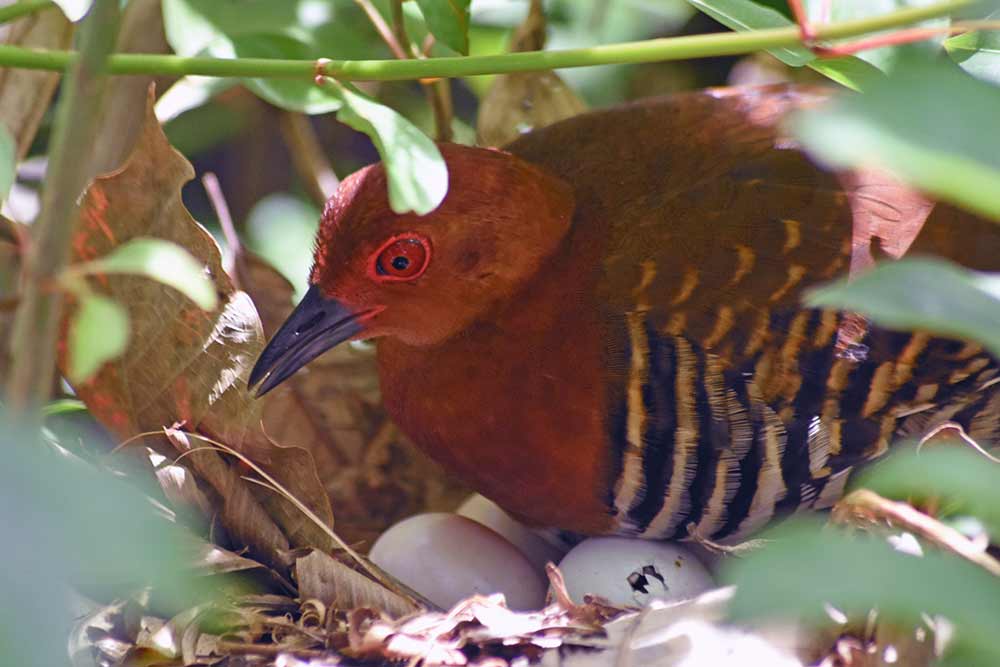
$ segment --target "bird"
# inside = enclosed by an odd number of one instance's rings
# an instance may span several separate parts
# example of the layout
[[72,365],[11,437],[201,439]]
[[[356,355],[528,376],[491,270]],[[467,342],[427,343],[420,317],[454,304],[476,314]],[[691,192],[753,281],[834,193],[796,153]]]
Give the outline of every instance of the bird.
[[[345,179],[322,213],[308,292],[261,354],[248,380],[260,397],[329,348],[350,340],[374,339],[385,410],[414,443],[449,472],[526,524],[581,536],[616,535],[663,540],[699,537],[727,543],[744,539],[764,526],[798,511],[828,508],[839,499],[853,470],[885,454],[892,441],[953,421],[975,438],[997,439],[1000,402],[997,361],[973,342],[881,328],[856,314],[803,306],[804,291],[849,273],[856,258],[906,244],[910,253],[931,253],[983,271],[1000,264],[1000,238],[993,224],[945,203],[912,207],[889,189],[821,167],[781,130],[789,114],[824,103],[830,95],[824,88],[785,85],[692,91],[592,111],[527,133],[501,149],[440,144],[449,173],[449,191],[438,208],[426,215],[393,212],[388,200],[386,168],[370,164]],[[857,231],[864,222],[883,234],[859,246]],[[920,233],[904,240],[902,229],[915,229]]]

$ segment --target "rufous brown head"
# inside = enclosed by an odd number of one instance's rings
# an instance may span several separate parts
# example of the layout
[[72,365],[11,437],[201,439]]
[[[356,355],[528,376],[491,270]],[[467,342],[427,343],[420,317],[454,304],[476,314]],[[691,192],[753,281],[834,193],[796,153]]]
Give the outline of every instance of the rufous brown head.
[[393,213],[388,202],[386,173],[382,164],[371,165],[346,178],[326,206],[321,220],[308,292],[260,356],[248,382],[262,395],[329,348],[348,340],[391,336],[413,346],[432,345],[445,341],[516,293],[539,269],[564,238],[573,214],[573,196],[567,183],[506,152],[455,145],[440,146],[450,174],[448,193],[439,207],[425,216]]

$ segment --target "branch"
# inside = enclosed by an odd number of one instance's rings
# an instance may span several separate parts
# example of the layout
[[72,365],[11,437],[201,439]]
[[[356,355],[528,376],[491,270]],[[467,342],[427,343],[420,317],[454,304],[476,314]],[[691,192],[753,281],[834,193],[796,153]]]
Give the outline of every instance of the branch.
[[0,8],[0,24],[6,23],[27,15],[36,13],[42,10],[57,7],[51,0],[23,0],[20,2],[5,6]]
[[120,14],[119,0],[96,0],[80,28],[80,52],[66,78],[55,121],[47,178],[42,195],[42,206],[38,221],[32,226],[30,243],[24,265],[24,292],[15,319],[11,345],[13,363],[7,385],[7,396],[14,412],[29,413],[48,399],[55,370],[55,355],[62,308],[62,293],[51,288],[70,261],[70,243],[78,216],[77,200],[89,180],[91,163],[88,159],[99,126],[101,104],[107,85],[104,67],[116,41]]
[[[107,71],[112,74],[139,74],[173,76],[197,75],[225,77],[278,78],[313,78],[318,74],[345,80],[400,80],[456,77],[614,64],[630,64],[743,54],[784,47],[801,46],[799,27],[789,27],[738,33],[717,33],[676,37],[565,50],[521,52],[496,55],[403,60],[324,60],[230,59],[143,54],[115,54],[109,58]],[[828,24],[814,29],[816,40],[834,40],[854,37],[943,16],[972,5],[975,0],[945,0],[936,4],[899,10],[882,16]],[[0,67],[16,67],[32,69],[62,70],[75,61],[77,53],[65,51],[39,51],[10,46],[0,46]]]

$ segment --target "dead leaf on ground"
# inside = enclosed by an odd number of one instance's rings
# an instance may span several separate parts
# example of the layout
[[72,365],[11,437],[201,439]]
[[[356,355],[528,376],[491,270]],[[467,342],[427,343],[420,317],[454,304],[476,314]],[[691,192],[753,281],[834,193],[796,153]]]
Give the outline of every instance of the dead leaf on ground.
[[341,609],[351,609],[366,607],[378,609],[390,616],[402,616],[416,610],[409,602],[322,552],[313,549],[306,555],[295,560],[295,571],[300,600],[316,599],[328,608]]
[[[148,278],[126,275],[97,275],[90,286],[114,299],[128,309],[133,333],[124,356],[104,365],[94,377],[74,388],[97,419],[122,439],[180,424],[247,454],[266,469],[273,464],[272,475],[331,528],[334,515],[306,450],[273,446],[261,429],[261,405],[247,392],[246,377],[264,343],[260,322],[249,296],[235,290],[221,266],[219,249],[211,235],[193,220],[181,201],[181,186],[194,176],[190,164],[170,146],[152,111],[154,96],[150,89],[142,134],[122,169],[95,179],[82,200],[80,222],[72,240],[73,262],[93,261],[135,237],[154,237],[175,242],[202,263],[216,287],[221,305],[213,312],[203,311],[176,291]],[[211,451],[197,453],[204,478],[221,497],[228,533],[259,548],[267,564],[278,565],[278,553],[292,546],[332,548],[331,538],[277,494],[244,482],[242,466]],[[146,441],[168,456],[176,456],[161,438]],[[65,370],[67,354],[65,338],[60,343],[60,364]],[[193,442],[193,447],[205,447],[205,442]],[[264,515],[253,506],[266,508]]]

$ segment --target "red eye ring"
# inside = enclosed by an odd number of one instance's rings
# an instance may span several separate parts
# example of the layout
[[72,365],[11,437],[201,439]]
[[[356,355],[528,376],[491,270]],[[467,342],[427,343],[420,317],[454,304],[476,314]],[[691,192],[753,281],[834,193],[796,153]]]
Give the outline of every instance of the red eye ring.
[[414,280],[422,275],[429,263],[431,254],[430,244],[424,237],[414,234],[405,234],[390,238],[373,254],[370,272],[373,278],[382,282],[400,282]]

